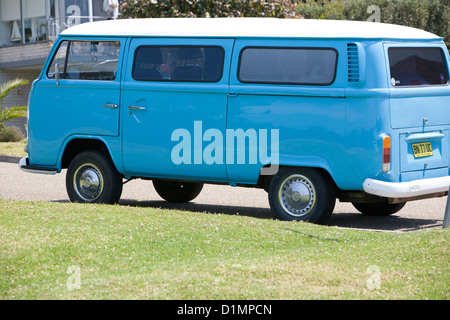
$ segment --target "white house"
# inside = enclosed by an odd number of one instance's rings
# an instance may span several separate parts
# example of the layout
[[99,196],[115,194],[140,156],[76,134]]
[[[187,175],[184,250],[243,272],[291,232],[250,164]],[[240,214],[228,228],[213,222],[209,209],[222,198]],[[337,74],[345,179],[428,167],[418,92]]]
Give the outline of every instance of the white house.
[[53,43],[59,33],[71,26],[88,22],[117,18],[119,0],[0,0],[0,83],[16,78],[29,79],[29,84],[18,88],[11,92],[4,102],[4,106],[26,106],[31,82],[38,76]]

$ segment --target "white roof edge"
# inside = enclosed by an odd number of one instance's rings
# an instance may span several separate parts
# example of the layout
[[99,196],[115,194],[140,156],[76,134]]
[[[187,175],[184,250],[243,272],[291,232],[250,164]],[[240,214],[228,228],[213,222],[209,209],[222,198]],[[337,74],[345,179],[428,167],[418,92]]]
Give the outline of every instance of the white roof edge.
[[147,19],[125,19],[101,21],[81,24],[65,30],[61,35],[106,36],[159,36],[182,37],[272,37],[295,38],[353,38],[376,39],[442,39],[441,37],[419,29],[398,25],[360,21],[332,20],[297,19],[257,18],[149,18]]

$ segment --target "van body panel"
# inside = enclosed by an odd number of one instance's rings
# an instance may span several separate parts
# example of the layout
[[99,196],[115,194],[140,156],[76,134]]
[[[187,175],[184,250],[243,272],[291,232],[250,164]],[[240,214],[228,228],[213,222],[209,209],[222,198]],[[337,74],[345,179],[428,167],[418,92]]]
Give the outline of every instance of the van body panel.
[[[448,167],[449,161],[449,130],[440,130],[438,131],[434,131],[414,133],[406,133],[400,134],[400,144],[401,164],[400,162],[401,172],[405,172],[419,170],[427,170],[439,168]],[[428,142],[432,150],[432,155],[421,157],[414,157],[413,146],[424,142]]]
[[[51,55],[39,78],[34,84],[33,93],[30,99],[29,117],[30,123],[28,135],[30,152],[30,162],[37,165],[55,166],[63,143],[68,136],[75,135],[119,136],[120,70],[120,63],[117,67],[117,75],[114,81],[107,81],[60,79],[58,85],[55,79],[48,79],[46,72],[51,60]],[[125,48],[125,40],[117,38],[112,40],[121,42],[121,52],[119,56],[119,62]],[[60,44],[68,39],[62,39],[56,43],[53,52],[57,51]],[[100,41],[104,38],[92,38],[88,37],[82,41]],[[33,123],[45,123],[51,120],[51,125],[43,126],[38,125],[34,126]]]
[[[241,128],[245,131],[255,128],[260,128],[268,131],[279,130],[279,165],[285,165],[306,166],[305,160],[315,158],[322,160],[313,165],[309,161],[309,165],[320,167],[326,164],[326,168],[338,172],[343,169],[345,156],[344,143],[345,99],[315,97],[241,94],[236,88],[237,96],[229,99],[227,128],[232,129]],[[227,165],[228,178],[233,181],[238,181],[250,183],[256,183],[259,177],[262,164],[244,165],[235,163]],[[245,150],[235,150],[235,154],[240,153],[250,154],[249,144],[245,144]],[[268,153],[269,156],[272,152],[269,144]]]
[[[332,85],[299,85],[260,83],[242,83],[238,78],[238,74],[233,71],[230,75],[230,92],[234,95],[229,98],[228,105],[228,112],[227,129],[241,128],[245,131],[256,128],[270,131],[279,130],[279,165],[316,167],[324,169],[328,172],[332,171],[336,181],[342,181],[344,174],[340,176],[345,162],[344,137],[345,115],[345,79],[335,76]],[[336,73],[344,72],[345,43],[330,41],[324,42],[307,39],[303,40],[293,39],[267,39],[263,40],[247,39],[237,39],[232,62],[232,70],[238,70],[241,51],[246,48],[267,48],[290,49],[296,48],[307,49],[322,49],[333,48],[336,53]],[[255,184],[258,180],[263,162],[244,166],[236,163],[227,165],[228,179],[245,183]],[[239,150],[233,150],[237,153],[244,153],[248,157],[252,151],[248,143]],[[273,154],[269,144],[267,155]]]
[[[371,95],[367,97],[346,97],[346,111],[344,149],[346,154],[344,168],[345,176],[342,181],[338,186],[344,190],[361,190],[364,180],[369,177],[374,179],[378,179],[392,181],[396,181],[395,176],[396,167],[392,166],[390,172],[382,172],[382,153],[383,145],[382,140],[384,136],[390,132],[389,128],[389,124],[382,120],[389,111],[389,98],[381,94],[380,96],[376,95]],[[396,148],[393,141],[392,149]],[[394,156],[393,157],[390,161],[395,162]]]
[[[30,109],[30,118],[33,117],[34,121],[47,121],[48,117],[53,120],[51,126],[31,128],[29,135],[32,156],[31,162],[39,164],[55,165],[60,148],[64,138],[73,134],[106,135],[117,136],[119,127],[119,110],[103,107],[107,104],[118,104],[120,97],[120,83],[80,83],[71,80],[61,81],[57,95],[55,95],[54,80],[39,80],[34,89],[38,98],[32,101],[33,105],[46,106],[45,114],[35,109]],[[69,114],[71,118],[70,125],[63,121]],[[61,108],[66,108],[62,113]]]
[[89,142],[96,141],[102,143],[115,166],[119,172],[123,172],[122,153],[122,143],[120,137],[114,136],[85,135],[76,134],[67,137],[62,144],[62,146],[58,158],[57,163],[54,167],[60,172],[63,167],[62,163],[64,155],[68,148],[70,144],[76,140],[85,142],[87,146]]
[[450,88],[446,87],[442,88],[421,88],[420,97],[417,96],[417,88],[409,89],[398,88],[405,92],[396,91],[391,93],[391,124],[393,129],[416,128],[439,126],[446,126],[450,125],[450,112],[448,112],[450,104]]
[[[122,119],[123,155],[124,173],[132,176],[136,175],[141,176],[174,178],[182,176],[191,179],[211,179],[215,181],[227,181],[225,162],[209,165],[204,162],[203,155],[204,149],[208,143],[204,141],[204,133],[209,129],[219,130],[221,134],[225,136],[227,110],[229,62],[234,40],[226,39],[209,40],[203,39],[177,39],[133,38],[130,45],[130,53],[127,59],[127,70],[123,86],[123,111]],[[223,74],[218,82],[175,82],[153,81],[138,81],[133,78],[131,69],[135,58],[133,53],[138,48],[144,46],[216,46],[224,49]],[[189,163],[176,163],[172,156],[172,152],[176,146],[186,141],[184,152],[190,151]],[[177,132],[186,133],[186,136],[177,136]],[[139,107],[144,109],[129,109],[130,106]],[[179,157],[184,156],[177,152],[174,156]]]

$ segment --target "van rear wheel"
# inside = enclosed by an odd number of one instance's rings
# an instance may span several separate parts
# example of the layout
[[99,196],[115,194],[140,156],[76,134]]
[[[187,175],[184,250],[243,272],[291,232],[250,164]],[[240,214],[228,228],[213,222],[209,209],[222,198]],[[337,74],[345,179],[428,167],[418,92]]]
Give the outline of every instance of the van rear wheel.
[[164,199],[169,202],[188,202],[194,199],[198,196],[201,191],[203,187],[203,183],[191,182],[155,180],[153,180],[153,184],[155,189],[160,196]]
[[386,216],[391,215],[398,212],[399,211],[404,207],[406,203],[391,204],[387,203],[352,203],[355,208],[360,212],[365,215],[374,216]]
[[311,168],[281,168],[277,174],[272,179],[269,189],[269,200],[270,206],[274,214],[281,220],[290,220],[305,221],[315,223],[325,223],[332,213],[335,205],[336,197],[336,191],[334,185],[326,175],[319,171]]
[[66,176],[66,187],[69,197],[72,202],[89,203],[101,203],[112,204],[119,201],[122,191],[122,177],[117,171],[109,156],[101,152],[95,151],[84,151],[77,155],[69,164]]

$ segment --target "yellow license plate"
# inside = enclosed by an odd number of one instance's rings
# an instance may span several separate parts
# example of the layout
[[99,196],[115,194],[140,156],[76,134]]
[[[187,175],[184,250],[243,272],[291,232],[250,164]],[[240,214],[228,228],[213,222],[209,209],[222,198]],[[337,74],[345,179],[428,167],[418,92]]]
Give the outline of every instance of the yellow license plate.
[[424,142],[420,143],[412,144],[412,148],[415,159],[416,158],[431,156],[433,155],[433,150],[431,144],[431,142]]

